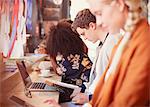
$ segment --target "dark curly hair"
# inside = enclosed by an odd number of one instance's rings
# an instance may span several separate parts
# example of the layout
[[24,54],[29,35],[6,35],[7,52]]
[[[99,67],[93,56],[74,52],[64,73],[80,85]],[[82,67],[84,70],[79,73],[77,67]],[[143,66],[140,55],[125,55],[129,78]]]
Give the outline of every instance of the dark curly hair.
[[79,54],[85,52],[85,45],[83,41],[81,39],[77,33],[73,32],[71,28],[71,24],[69,22],[65,21],[60,21],[56,26],[55,24],[52,28],[51,26],[49,34],[47,41],[47,52],[52,58],[56,58],[56,56],[58,53],[58,52],[64,56],[65,57],[66,57],[71,54],[75,54],[77,53]]
[[71,28],[72,26],[72,30],[76,32],[77,27],[84,28],[88,29],[89,27],[89,23],[91,22],[96,23],[96,18],[91,12],[89,9],[84,9],[80,11],[79,11],[76,16],[73,22]]

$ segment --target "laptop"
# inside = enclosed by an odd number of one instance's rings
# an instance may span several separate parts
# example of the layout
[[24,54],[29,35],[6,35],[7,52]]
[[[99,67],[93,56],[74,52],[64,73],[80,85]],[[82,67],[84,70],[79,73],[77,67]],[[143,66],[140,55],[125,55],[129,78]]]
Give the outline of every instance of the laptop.
[[57,87],[53,86],[50,86],[46,84],[43,82],[32,82],[30,77],[27,71],[24,61],[16,61],[16,64],[22,79],[24,84],[25,88],[30,89],[28,90],[38,92],[42,91],[40,92],[58,91]]

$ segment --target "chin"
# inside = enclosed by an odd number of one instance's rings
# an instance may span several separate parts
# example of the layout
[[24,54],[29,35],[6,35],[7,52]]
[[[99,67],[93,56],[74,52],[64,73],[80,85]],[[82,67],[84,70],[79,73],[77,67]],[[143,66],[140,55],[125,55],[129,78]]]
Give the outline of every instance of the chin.
[[96,43],[97,41],[98,40],[93,41],[95,40],[91,41],[92,43]]
[[109,29],[109,34],[113,34],[111,35],[118,33],[118,31],[110,30]]

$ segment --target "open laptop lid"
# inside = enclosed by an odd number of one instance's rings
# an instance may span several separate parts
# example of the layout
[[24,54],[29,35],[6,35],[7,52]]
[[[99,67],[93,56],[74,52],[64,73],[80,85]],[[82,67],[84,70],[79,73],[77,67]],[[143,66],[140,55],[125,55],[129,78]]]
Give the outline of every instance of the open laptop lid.
[[27,89],[32,83],[31,79],[27,71],[24,61],[16,61],[16,64],[20,73],[21,76],[24,84]]

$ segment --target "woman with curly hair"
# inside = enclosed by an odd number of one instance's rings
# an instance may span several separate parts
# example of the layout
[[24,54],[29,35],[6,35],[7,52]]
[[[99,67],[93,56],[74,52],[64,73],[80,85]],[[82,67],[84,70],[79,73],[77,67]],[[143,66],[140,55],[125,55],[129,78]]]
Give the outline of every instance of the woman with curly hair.
[[[92,63],[86,53],[85,49],[85,45],[81,39],[80,38],[78,34],[73,32],[71,28],[71,24],[69,22],[65,21],[61,21],[55,26],[51,27],[49,35],[47,42],[47,52],[50,56],[54,63],[55,62],[56,62],[55,66],[57,74],[62,75],[62,82],[63,82],[80,86],[81,87],[83,87],[83,82],[88,82],[91,69]],[[60,93],[59,101],[60,103],[68,101],[71,101],[70,95],[71,95],[73,91],[72,89],[62,88],[64,92]],[[80,90],[83,91],[85,90]]]

